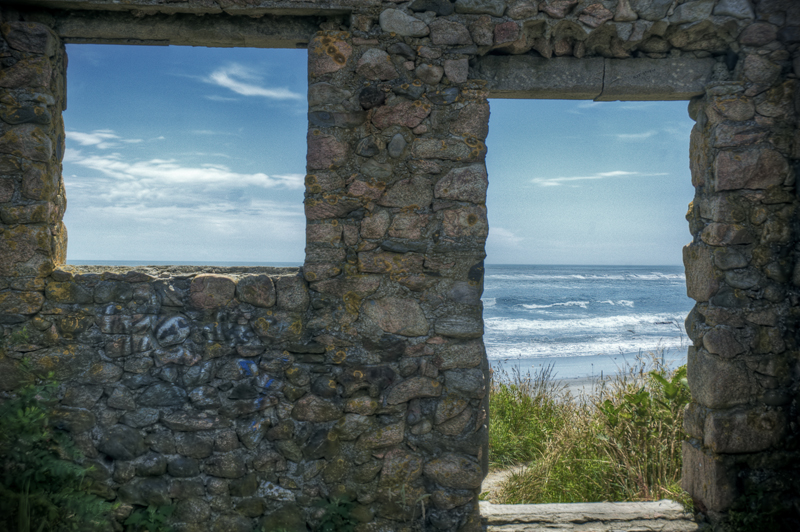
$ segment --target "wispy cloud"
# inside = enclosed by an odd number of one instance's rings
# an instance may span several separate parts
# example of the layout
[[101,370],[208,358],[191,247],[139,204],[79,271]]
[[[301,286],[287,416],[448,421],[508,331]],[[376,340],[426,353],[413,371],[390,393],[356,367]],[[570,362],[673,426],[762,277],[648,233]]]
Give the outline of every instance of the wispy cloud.
[[220,68],[211,73],[205,81],[228,89],[238,94],[245,96],[253,96],[279,100],[300,100],[305,99],[303,95],[293,92],[286,88],[274,88],[262,86],[258,84],[261,80],[252,70],[238,64],[234,63],[224,67]]
[[229,102],[238,101],[238,98],[234,98],[226,97],[215,95],[206,95],[205,98],[212,101],[225,102]]
[[646,132],[633,134],[613,134],[617,139],[625,141],[633,141],[644,140],[654,136],[658,134],[658,131],[654,130],[651,130]]
[[506,246],[516,246],[524,239],[513,232],[507,229],[500,227],[492,227],[490,230],[490,238],[494,243]]
[[107,176],[123,181],[136,182],[139,187],[145,187],[149,184],[158,184],[160,188],[172,185],[182,185],[222,187],[234,186],[238,187],[251,186],[266,188],[282,187],[290,189],[298,189],[303,187],[303,174],[269,175],[262,173],[247,174],[233,171],[225,165],[208,163],[197,166],[187,166],[170,159],[155,159],[136,161],[127,160],[117,153],[105,155],[83,155],[80,150],[67,149],[64,160],[71,163],[98,171]]
[[552,178],[535,178],[530,181],[537,185],[545,187],[558,186],[568,183],[583,181],[591,181],[611,178],[636,176],[645,177],[667,175],[663,173],[645,174],[637,172],[631,172],[618,170],[616,171],[604,172],[583,176],[554,177]]

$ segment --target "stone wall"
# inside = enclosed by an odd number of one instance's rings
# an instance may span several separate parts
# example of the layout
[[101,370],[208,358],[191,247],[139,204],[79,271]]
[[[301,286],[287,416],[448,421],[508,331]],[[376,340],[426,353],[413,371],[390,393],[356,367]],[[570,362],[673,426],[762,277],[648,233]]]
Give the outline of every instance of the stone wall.
[[[177,503],[176,525],[180,530],[249,531],[258,523],[300,530],[320,517],[315,500],[345,493],[356,499],[361,531],[406,529],[476,531],[480,526],[477,496],[487,463],[487,373],[480,300],[487,233],[485,155],[491,90],[513,97],[553,96],[638,99],[694,97],[691,166],[697,196],[688,214],[693,241],[685,250],[688,294],[699,302],[686,322],[692,341],[689,374],[695,400],[687,414],[684,485],[717,528],[723,529],[728,510],[785,508],[796,517],[797,346],[796,167],[800,155],[797,129],[800,5],[787,0],[606,0],[449,0],[305,2],[263,1],[35,0],[2,11],[0,145],[0,309],[6,342],[0,365],[0,385],[7,394],[25,379],[18,365],[25,360],[39,372],[54,370],[62,383],[59,424],[72,432],[95,468],[95,490],[121,502],[118,519],[142,503]],[[308,46],[309,118],[306,189],[306,260],[301,271],[65,268],[64,196],[59,163],[63,152],[64,42],[148,42],[152,44]]]

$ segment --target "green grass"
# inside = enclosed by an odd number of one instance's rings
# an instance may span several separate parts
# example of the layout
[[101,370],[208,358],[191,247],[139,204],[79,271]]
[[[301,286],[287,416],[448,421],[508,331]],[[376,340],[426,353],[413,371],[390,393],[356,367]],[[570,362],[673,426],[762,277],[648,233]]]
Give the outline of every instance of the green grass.
[[683,409],[690,400],[684,366],[673,372],[661,365],[660,353],[640,357],[614,377],[600,382],[592,394],[574,397],[555,380],[551,367],[529,374],[498,372],[493,374],[490,396],[490,461],[494,467],[527,466],[507,480],[500,491],[498,501],[506,504],[563,502],[656,500],[668,498],[688,504],[688,497],[679,487],[681,464],[681,443],[685,437],[682,428]]

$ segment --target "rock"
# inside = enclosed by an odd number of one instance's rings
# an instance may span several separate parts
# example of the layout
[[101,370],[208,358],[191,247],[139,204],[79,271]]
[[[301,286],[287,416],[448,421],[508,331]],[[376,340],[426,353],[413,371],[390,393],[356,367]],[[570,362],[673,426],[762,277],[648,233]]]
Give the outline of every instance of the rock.
[[609,10],[599,3],[589,4],[580,14],[578,19],[589,27],[596,28],[613,18],[613,13]]
[[398,158],[402,156],[405,150],[407,143],[405,139],[402,134],[398,133],[399,134],[394,135],[388,145],[387,150],[390,157],[394,158]]
[[11,48],[23,52],[27,52],[38,55],[53,56],[57,46],[57,39],[51,30],[43,24],[31,22],[14,21],[16,22],[8,22],[0,25],[0,30]]
[[506,4],[505,0],[456,0],[455,5],[455,10],[457,13],[472,14],[486,14],[501,18],[506,8]]
[[690,347],[688,358],[688,376],[690,388],[693,392],[693,396],[698,403],[709,408],[728,408],[748,402],[755,389],[750,380],[750,375],[743,362],[726,360],[711,354],[704,350]]
[[190,287],[190,300],[194,306],[203,309],[211,309],[221,307],[227,305],[234,297],[236,286],[234,281],[229,277],[213,274],[200,274],[193,278]]
[[113,408],[125,410],[134,410],[136,407],[133,395],[128,389],[120,387],[114,389],[107,401],[107,405]]
[[[20,60],[11,66],[0,70],[0,88],[4,88],[11,89],[40,87],[45,89],[49,88],[52,75],[52,66],[49,60],[45,57],[34,57]],[[15,154],[34,160],[48,161],[49,157],[45,158],[37,158],[29,157],[20,153]],[[5,135],[0,141],[0,153],[16,153],[2,150],[4,143]],[[52,150],[52,144],[48,143]]]
[[412,11],[421,12],[433,11],[439,16],[446,16],[451,15],[454,11],[454,6],[451,0],[413,0],[409,6]]
[[398,181],[384,193],[383,197],[378,202],[379,205],[390,207],[413,207],[417,209],[428,207],[431,203],[433,198],[433,194],[430,181],[426,178],[419,176]]
[[45,299],[41,293],[37,292],[5,291],[0,292],[0,313],[7,314],[14,314],[29,315],[36,314],[41,308]]
[[424,63],[417,66],[415,73],[418,78],[424,83],[432,85],[438,84],[444,73],[443,67]]
[[[339,421],[336,425],[334,430],[341,441],[349,441],[354,440],[363,433],[374,428],[374,420],[368,415],[364,415],[356,413],[347,413]],[[344,408],[348,411],[348,405]]]
[[321,134],[316,130],[308,132],[307,141],[307,164],[309,169],[314,170],[326,169],[341,166],[346,160],[348,153],[348,147],[346,143],[339,142],[335,137]]
[[145,453],[147,448],[141,435],[138,431],[123,425],[116,425],[103,433],[97,446],[98,450],[116,460],[131,460]]
[[175,438],[176,449],[179,454],[189,458],[202,459],[211,455],[213,451],[213,437],[204,433],[178,433]]
[[445,384],[449,392],[456,391],[469,398],[476,399],[480,399],[485,396],[487,389],[487,384],[484,372],[478,368],[473,369],[455,369],[444,372],[445,380]]
[[392,446],[400,443],[404,440],[405,426],[405,421],[399,423],[385,426],[377,430],[362,434],[357,441],[356,445],[361,448],[368,449],[373,449]]
[[390,56],[384,51],[376,48],[372,48],[364,52],[358,62],[357,71],[359,75],[371,80],[391,80],[398,77],[397,71],[391,61]]
[[142,406],[183,406],[187,401],[187,395],[184,390],[171,384],[163,383],[157,383],[147,387],[137,399],[137,403]]
[[211,516],[211,510],[209,504],[205,501],[199,498],[189,498],[191,499],[180,500],[177,504],[174,514],[174,518],[180,522],[189,523],[205,523]]
[[382,238],[389,226],[390,222],[390,217],[387,211],[382,210],[374,213],[370,216],[365,216],[361,223],[361,237],[372,239]]
[[398,125],[412,128],[418,125],[430,114],[431,110],[430,106],[419,100],[410,101],[403,99],[399,99],[391,105],[378,108],[374,113],[372,117],[372,121],[378,128],[383,129],[393,125]]
[[456,60],[444,60],[444,70],[449,80],[453,83],[462,83],[467,81],[469,70],[469,64],[467,59],[460,59]]
[[200,474],[199,462],[193,458],[179,457],[170,460],[167,466],[167,472],[173,477],[192,477]]
[[205,461],[204,470],[206,474],[217,477],[223,478],[234,479],[242,477],[247,473],[247,467],[245,462],[242,457],[235,453],[224,453],[215,455]]
[[300,421],[324,422],[339,419],[343,414],[341,406],[332,401],[321,398],[312,394],[305,394],[295,405],[292,411],[292,416]]
[[485,146],[481,149],[476,149],[475,151],[462,140],[448,139],[442,140],[422,138],[416,138],[413,144],[413,155],[421,159],[440,159],[460,161],[483,160],[482,154],[485,154]]
[[[363,109],[371,109],[384,104],[386,93],[374,85],[366,87],[359,92],[359,103]],[[377,152],[370,155],[359,153],[359,155],[366,156],[371,156],[377,154]]]
[[466,201],[478,204],[483,204],[486,200],[486,192],[488,185],[488,178],[484,164],[478,163],[466,167],[451,169],[436,185],[434,191],[434,197],[441,199],[450,199],[460,201]]
[[713,11],[713,14],[719,16],[730,16],[741,19],[753,19],[754,15],[753,10],[750,4],[749,0],[720,0],[717,4]]
[[456,101],[459,95],[459,90],[455,87],[425,93],[426,98],[432,103],[436,105],[448,105]]
[[577,4],[579,0],[547,0],[539,5],[539,9],[547,14],[551,17],[557,19],[563,19]]
[[365,175],[366,177],[378,180],[385,180],[391,177],[392,173],[392,167],[390,163],[381,163],[374,159],[370,159],[361,165],[361,173]]
[[168,495],[169,491],[169,487],[164,479],[156,478],[147,478],[145,479],[136,479],[131,483],[121,486],[118,491],[118,497],[123,502],[127,502],[144,506],[166,506],[170,504],[171,500]]
[[485,350],[481,340],[474,340],[472,341],[449,345],[434,358],[434,362],[440,370],[444,370],[458,368],[468,368],[477,366],[485,359]]
[[243,515],[236,513],[230,513],[228,514],[223,514],[213,520],[213,523],[210,528],[210,532],[252,532],[253,528],[251,520]]
[[387,488],[393,491],[399,491],[404,486],[410,486],[416,480],[422,476],[422,471],[423,463],[419,456],[401,449],[398,449],[387,452],[380,473],[379,487],[383,489]]
[[688,245],[683,248],[683,260],[686,272],[687,296],[699,302],[708,301],[717,291],[719,287],[719,283],[715,275],[711,251],[707,248],[703,246],[693,245]]
[[141,428],[152,425],[158,422],[160,413],[157,409],[142,407],[136,409],[125,413],[120,420],[121,423],[133,428]]
[[308,103],[310,108],[328,104],[337,105],[351,96],[350,92],[336,87],[329,83],[323,82],[309,85],[308,92]]
[[416,301],[411,299],[391,298],[365,301],[361,309],[365,316],[375,323],[383,330],[389,333],[405,336],[421,336],[426,334],[429,329],[428,322],[422,309]]
[[76,434],[90,430],[96,425],[96,417],[91,411],[84,409],[59,406],[54,408],[51,414],[50,423],[57,428],[71,432]]
[[480,465],[464,456],[453,453],[447,453],[425,464],[424,469],[425,476],[442,486],[455,489],[479,489],[483,478],[483,474]]
[[429,24],[431,42],[436,45],[443,45],[448,46],[472,44],[472,39],[468,29],[462,24],[443,19],[438,18]]
[[673,4],[673,0],[633,0],[632,8],[639,16],[639,18],[650,21],[657,21],[665,18],[670,8]]
[[705,333],[703,337],[703,345],[710,353],[719,355],[725,358],[732,358],[747,351],[736,339],[735,335],[728,328],[715,327]]
[[485,239],[488,234],[488,222],[486,216],[486,210],[485,206],[479,205],[471,205],[443,211],[443,228],[446,235],[450,237],[475,237],[479,239]]
[[438,403],[435,414],[435,422],[437,425],[445,422],[461,414],[469,405],[469,401],[463,397],[456,393],[449,393],[445,398]]
[[778,31],[778,26],[764,22],[757,22],[750,25],[741,32],[738,38],[740,44],[748,46],[763,46],[776,40]]
[[53,371],[55,379],[62,382],[72,380],[88,373],[98,355],[93,349],[79,345],[66,345],[61,347],[42,349],[26,354],[25,358],[31,371],[37,375],[44,376]]
[[709,452],[696,448],[690,442],[683,442],[683,460],[681,486],[695,497],[708,509],[715,512],[720,512],[729,509],[738,495],[738,491],[736,487],[736,469],[730,466],[717,456]]
[[393,238],[400,238],[416,240],[422,238],[422,231],[430,220],[430,215],[404,214],[398,214],[395,217],[389,229],[389,236]]
[[677,6],[672,14],[669,18],[670,24],[682,24],[706,20],[710,16],[715,5],[715,0],[692,0]]
[[512,0],[509,4],[506,11],[506,16],[516,20],[531,18],[536,16],[539,9],[537,3],[533,0]]
[[176,411],[178,412],[166,413],[161,418],[162,424],[173,431],[183,431],[188,432],[220,429],[230,426],[230,421],[226,419],[216,416],[211,416],[205,413],[194,413],[187,411]]
[[241,301],[258,307],[267,308],[274,306],[276,302],[276,292],[274,284],[272,280],[269,276],[263,274],[244,277],[238,281],[236,288],[236,296]]
[[767,149],[758,149],[741,152],[721,151],[717,157],[714,166],[716,190],[763,189],[783,184],[788,177],[789,167],[785,158],[777,150]]
[[309,301],[308,289],[304,280],[301,275],[286,275],[278,277],[276,282],[277,292],[277,304],[279,308],[290,311],[297,312],[305,311],[308,307]]
[[189,335],[191,331],[189,320],[184,316],[179,314],[177,315],[163,318],[158,321],[155,327],[155,335],[157,340],[161,346],[168,346],[182,343]]
[[402,382],[394,386],[389,392],[386,397],[387,404],[397,404],[404,403],[416,398],[431,397],[437,397],[441,395],[442,391],[442,387],[438,381],[424,377],[413,377]]
[[397,9],[385,9],[380,13],[379,22],[382,30],[387,33],[391,32],[406,37],[424,37],[430,33],[428,26],[422,21]]
[[775,82],[780,74],[781,67],[763,56],[752,54],[745,56],[744,65],[744,74],[746,78],[753,82],[765,85],[770,85]]
[[45,294],[48,300],[58,303],[73,304],[88,304],[93,302],[93,297],[92,292],[85,287],[73,282],[68,281],[66,282],[49,282],[46,287]]
[[142,477],[157,477],[165,474],[167,470],[167,460],[163,455],[151,453],[137,461],[136,468],[136,475]]
[[630,0],[619,0],[616,9],[613,20],[617,22],[628,22],[637,20],[638,16],[633,10],[630,5]]
[[309,74],[314,77],[335,72],[345,67],[349,58],[352,53],[352,48],[348,43],[329,35],[321,35],[313,38],[309,44],[308,50]]

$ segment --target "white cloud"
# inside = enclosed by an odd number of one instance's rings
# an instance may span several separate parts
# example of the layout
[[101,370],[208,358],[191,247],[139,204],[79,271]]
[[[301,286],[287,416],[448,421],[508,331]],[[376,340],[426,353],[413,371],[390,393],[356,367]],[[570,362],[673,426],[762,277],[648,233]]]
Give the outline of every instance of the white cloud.
[[507,229],[500,227],[492,227],[490,230],[490,238],[493,243],[506,246],[515,246],[524,240],[523,238],[518,236],[513,232]]
[[225,102],[229,102],[238,101],[238,99],[236,98],[232,98],[215,95],[206,95],[205,98],[212,101]]
[[631,134],[615,134],[614,136],[620,140],[627,141],[632,141],[643,140],[652,137],[659,132],[655,130],[651,130],[643,133]]
[[286,88],[274,88],[264,87],[253,83],[261,80],[254,75],[252,71],[238,64],[234,63],[224,67],[220,68],[211,73],[205,81],[228,89],[238,94],[245,96],[255,96],[281,100],[300,100],[305,99],[303,95],[293,92]]
[[264,188],[284,187],[290,189],[298,189],[303,187],[303,174],[272,175],[261,173],[248,174],[236,172],[224,165],[208,163],[197,166],[185,166],[172,159],[154,159],[139,161],[127,161],[118,153],[103,155],[84,155],[78,150],[67,150],[65,161],[98,171],[109,177],[122,181],[135,181],[140,186],[145,187],[150,184],[163,188],[173,185],[181,186],[186,185],[196,186],[201,185],[213,187],[234,187],[252,186]]
[[96,130],[90,133],[86,133],[75,131],[66,131],[67,140],[78,143],[82,146],[92,146],[101,149],[108,149],[118,147],[119,143],[132,144],[142,143],[143,139],[125,139],[116,134],[113,130],[106,129]]
[[555,178],[535,178],[530,181],[533,183],[544,187],[553,186],[559,186],[571,182],[595,180],[600,180],[609,178],[635,176],[650,176],[667,175],[665,174],[642,174],[638,172],[619,171],[599,172],[595,174],[584,176],[554,177]]

